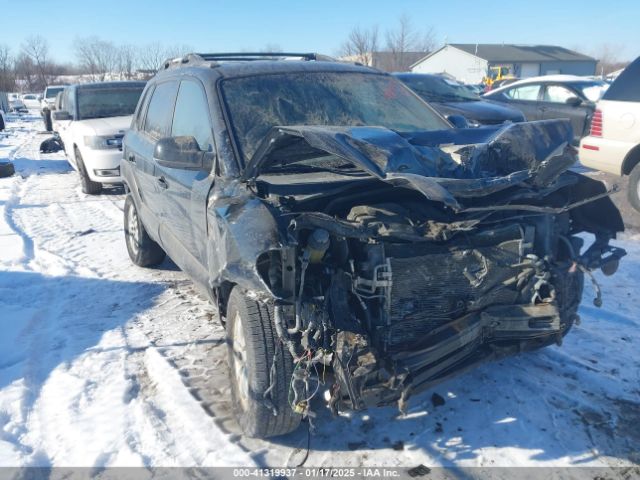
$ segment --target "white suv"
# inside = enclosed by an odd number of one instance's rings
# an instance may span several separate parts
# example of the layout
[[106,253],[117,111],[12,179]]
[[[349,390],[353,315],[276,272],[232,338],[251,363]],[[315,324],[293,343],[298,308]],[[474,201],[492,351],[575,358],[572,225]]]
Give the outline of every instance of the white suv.
[[636,210],[640,211],[640,58],[638,58],[623,71],[609,88],[598,104],[592,120],[590,134],[582,139],[580,144],[579,159],[583,165],[599,170],[619,175],[629,175],[628,196],[629,202]]
[[122,139],[126,130],[130,127],[132,116],[146,82],[126,81],[128,82],[109,82],[74,85],[66,88],[63,93],[62,101],[63,109],[52,112],[54,122],[64,146],[69,163],[79,172],[83,192],[90,194],[100,193],[103,184],[121,183],[120,170],[120,161],[122,157]]

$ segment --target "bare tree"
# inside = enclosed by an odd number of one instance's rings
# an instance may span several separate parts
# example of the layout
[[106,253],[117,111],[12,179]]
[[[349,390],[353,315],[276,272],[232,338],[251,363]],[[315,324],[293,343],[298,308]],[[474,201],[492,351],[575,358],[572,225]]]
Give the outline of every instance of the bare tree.
[[0,91],[10,92],[15,90],[16,82],[13,59],[10,53],[10,48],[6,45],[0,45]]
[[184,44],[180,45],[171,45],[165,49],[164,53],[165,59],[170,58],[176,58],[181,57],[189,53],[193,53],[194,51],[193,47]]
[[48,83],[48,52],[49,50],[47,41],[44,37],[37,35],[31,35],[22,43],[22,52],[29,58],[30,58],[35,68],[40,88],[44,88]]
[[154,42],[138,49],[137,56],[137,62],[138,68],[148,73],[154,72],[161,68],[164,62],[168,59],[181,57],[194,51],[193,47],[183,44],[176,44],[166,47],[158,42]]
[[386,31],[386,50],[391,53],[391,69],[399,71],[407,70],[412,62],[412,58],[408,58],[406,54],[409,52],[414,52],[429,53],[435,48],[435,33],[432,27],[428,27],[425,31],[421,33],[414,28],[408,15],[405,14],[399,17],[397,26],[393,29]]
[[117,69],[120,75],[125,79],[129,80],[133,78],[135,73],[136,59],[136,48],[131,45],[122,45],[117,50]]
[[14,70],[16,82],[19,83],[29,91],[43,90],[46,85],[43,85],[38,78],[37,69],[33,60],[25,52],[20,52],[16,58],[14,64]]
[[374,55],[378,50],[378,26],[367,29],[356,27],[351,30],[347,39],[343,44],[341,48],[341,54],[344,56],[366,65],[370,66],[374,66]]
[[619,45],[615,45],[608,43],[604,43],[595,49],[595,50],[592,54],[598,61],[596,69],[596,73],[603,76],[613,72],[622,68],[628,64],[628,62],[621,61],[619,57],[619,52],[623,50],[623,46]]
[[85,38],[77,38],[74,43],[74,48],[78,64],[86,73],[90,74],[93,80],[97,80],[104,81],[109,73],[114,72],[118,66],[118,51],[114,45],[110,42],[102,40],[97,37],[89,37]]
[[[282,53],[283,51],[280,45],[275,43],[267,43],[263,48],[258,51],[260,53],[272,53],[276,54],[278,53]],[[277,59],[277,57],[273,56],[275,57],[265,57],[268,58],[272,58]]]
[[418,36],[418,40],[415,46],[415,51],[420,52],[429,53],[433,52],[436,48],[437,42],[436,38],[437,38],[436,32],[434,28],[429,26]]
[[283,51],[280,45],[276,43],[268,43],[259,51],[265,53],[271,53],[269,52],[275,53],[279,53],[283,52]]
[[166,50],[160,43],[156,42],[142,47],[138,50],[138,64],[141,69],[154,72],[160,68],[167,57],[166,54]]

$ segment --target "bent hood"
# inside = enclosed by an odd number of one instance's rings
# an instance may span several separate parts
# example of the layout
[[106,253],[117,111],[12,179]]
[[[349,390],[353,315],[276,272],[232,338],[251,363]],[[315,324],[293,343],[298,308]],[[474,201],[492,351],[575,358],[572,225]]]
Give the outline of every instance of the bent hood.
[[350,162],[383,181],[396,185],[416,189],[430,200],[442,202],[457,211],[464,209],[458,199],[491,194],[525,182],[536,188],[545,187],[576,162],[574,150],[570,145],[574,135],[569,120],[549,120],[492,127],[399,133],[382,127],[349,127],[293,126],[274,127],[264,139],[247,165],[243,175],[245,180],[255,180],[265,168],[276,163],[283,164],[326,155],[335,155]]

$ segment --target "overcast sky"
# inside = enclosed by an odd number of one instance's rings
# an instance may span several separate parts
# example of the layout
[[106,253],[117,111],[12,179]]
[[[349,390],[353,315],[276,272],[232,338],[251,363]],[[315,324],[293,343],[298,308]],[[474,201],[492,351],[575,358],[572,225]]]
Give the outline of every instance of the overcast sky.
[[267,45],[277,45],[280,49],[290,51],[313,51],[332,55],[336,53],[353,26],[369,27],[377,24],[382,32],[394,25],[401,14],[409,15],[416,29],[431,27],[435,30],[437,43],[503,43],[552,44],[578,49],[584,53],[595,54],[605,42],[619,50],[619,60],[630,60],[640,55],[640,0],[594,1],[590,0],[482,1],[440,0],[349,0],[295,1],[273,0],[222,1],[210,0],[57,0],[0,0],[1,10],[0,42],[9,45],[16,54],[24,38],[32,34],[40,34],[48,39],[51,55],[56,61],[74,61],[73,42],[75,38],[95,35],[118,44],[141,45],[154,42],[192,46],[195,51],[230,51],[263,49]]

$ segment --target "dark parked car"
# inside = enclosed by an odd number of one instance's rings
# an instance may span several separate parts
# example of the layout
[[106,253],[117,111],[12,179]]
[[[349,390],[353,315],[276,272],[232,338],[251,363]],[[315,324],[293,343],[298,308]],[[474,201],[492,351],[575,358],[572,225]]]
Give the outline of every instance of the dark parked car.
[[501,124],[508,121],[513,122],[524,121],[524,115],[517,109],[482,99],[481,97],[464,86],[454,81],[438,75],[410,73],[393,74],[444,116],[458,115],[466,117],[469,126],[476,127],[487,125]]
[[522,111],[528,121],[565,118],[570,119],[574,133],[574,145],[579,144],[579,140],[588,133],[596,103],[608,85],[603,81],[567,75],[553,75],[522,80],[490,91],[483,98],[515,107]]
[[[279,54],[288,62],[253,54],[193,54],[166,63],[164,68],[147,84],[123,143],[122,174],[127,193],[124,210],[125,240],[131,260],[139,266],[157,265],[168,254],[210,296],[226,326],[231,389],[236,418],[246,434],[262,437],[284,434],[296,428],[302,416],[311,414],[313,396],[326,387],[330,392],[329,406],[335,411],[396,403],[403,412],[411,395],[482,361],[558,343],[574,323],[583,288],[583,273],[600,267],[612,274],[624,252],[607,244],[624,226],[602,183],[567,170],[575,161],[568,122],[560,120],[456,130],[397,79],[368,67],[320,60],[313,54]],[[584,249],[581,231],[596,234],[593,245]]]

